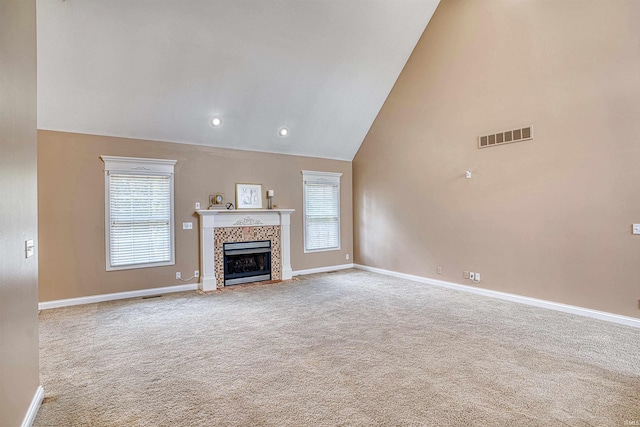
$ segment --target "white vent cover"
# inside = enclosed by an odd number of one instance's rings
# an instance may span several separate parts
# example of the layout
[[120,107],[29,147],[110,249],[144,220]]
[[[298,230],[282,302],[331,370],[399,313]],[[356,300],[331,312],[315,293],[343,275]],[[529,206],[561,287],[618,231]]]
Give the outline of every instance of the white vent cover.
[[532,125],[527,127],[521,128],[478,137],[478,148],[485,148],[509,143],[525,141],[533,139],[533,129]]

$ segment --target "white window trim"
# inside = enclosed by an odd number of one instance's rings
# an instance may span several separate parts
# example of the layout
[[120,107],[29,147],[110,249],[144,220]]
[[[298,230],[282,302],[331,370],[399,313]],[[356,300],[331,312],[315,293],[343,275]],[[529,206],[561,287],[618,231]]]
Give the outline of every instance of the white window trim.
[[[304,240],[303,245],[304,253],[312,253],[334,251],[339,251],[341,248],[341,207],[340,203],[341,195],[341,179],[342,173],[327,172],[303,170],[301,172],[303,176],[303,230]],[[307,237],[306,194],[306,183],[331,184],[338,184],[338,247],[334,248],[307,250]]]
[[[145,268],[162,266],[175,265],[175,240],[174,185],[174,166],[177,160],[124,157],[110,156],[100,156],[104,163],[105,201],[105,238],[106,260],[106,271],[112,271]],[[132,174],[170,176],[170,226],[171,256],[170,261],[165,262],[138,264],[119,266],[111,266],[110,235],[110,201],[109,172]]]

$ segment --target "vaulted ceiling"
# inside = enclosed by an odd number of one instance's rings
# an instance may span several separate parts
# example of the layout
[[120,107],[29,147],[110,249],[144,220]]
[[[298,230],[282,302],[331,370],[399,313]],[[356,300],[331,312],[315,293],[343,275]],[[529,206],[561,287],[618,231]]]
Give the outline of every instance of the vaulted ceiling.
[[[437,6],[438,0],[38,0],[38,128],[43,129],[136,138],[348,160],[352,160],[376,116]],[[214,128],[210,122],[212,117],[221,117],[222,125]],[[282,126],[290,131],[285,138],[277,134]]]

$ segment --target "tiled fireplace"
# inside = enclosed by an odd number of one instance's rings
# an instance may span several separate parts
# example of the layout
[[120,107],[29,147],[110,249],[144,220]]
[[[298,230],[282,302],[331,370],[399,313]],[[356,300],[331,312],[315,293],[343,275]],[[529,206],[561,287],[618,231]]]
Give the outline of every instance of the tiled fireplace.
[[201,210],[197,211],[200,217],[200,269],[201,273],[200,282],[200,289],[206,291],[223,287],[225,283],[224,252],[224,245],[229,243],[258,242],[270,241],[270,259],[271,265],[270,272],[272,280],[285,280],[293,277],[290,262],[290,216],[294,209],[276,209],[272,210],[252,209],[245,210]]

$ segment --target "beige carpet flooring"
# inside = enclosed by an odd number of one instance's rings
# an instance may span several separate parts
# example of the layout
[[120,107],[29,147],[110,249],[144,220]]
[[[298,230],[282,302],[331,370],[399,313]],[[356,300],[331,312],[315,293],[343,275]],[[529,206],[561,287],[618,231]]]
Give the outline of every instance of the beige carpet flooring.
[[640,425],[640,330],[633,328],[354,270],[342,272],[309,276],[287,283],[250,287],[204,295],[194,292],[166,295],[162,298],[129,300],[43,311],[41,315],[41,381],[45,389],[45,399],[34,426],[611,426]]

